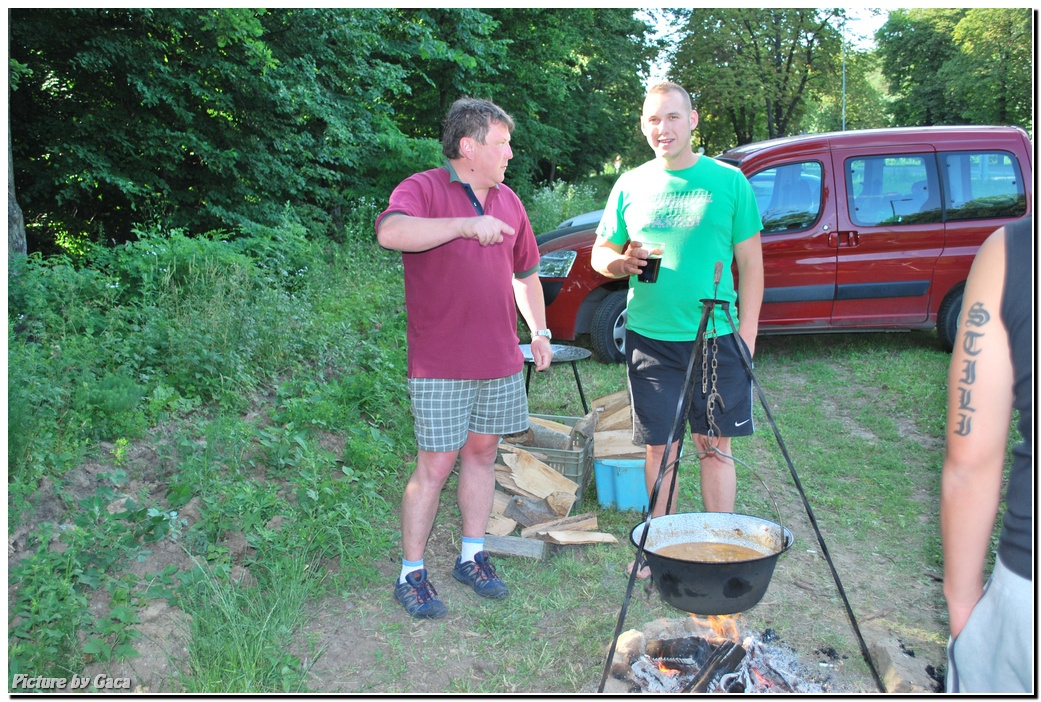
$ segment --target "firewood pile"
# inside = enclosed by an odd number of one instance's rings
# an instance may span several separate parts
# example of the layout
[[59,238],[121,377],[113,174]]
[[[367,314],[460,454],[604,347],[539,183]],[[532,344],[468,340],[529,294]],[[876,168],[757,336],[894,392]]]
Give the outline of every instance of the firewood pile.
[[592,439],[600,413],[595,409],[572,426],[537,417],[531,417],[529,431],[507,437],[500,445],[500,461],[495,465],[497,487],[493,506],[487,529],[485,549],[495,554],[541,558],[546,554],[546,544],[565,546],[599,543],[617,543],[613,535],[599,531],[595,512],[571,515],[572,509],[577,500],[579,485],[547,464],[538,448],[569,449],[575,446],[579,434],[588,439]]
[[632,443],[633,422],[628,391],[624,390],[596,399],[593,404],[594,412],[598,412],[599,418],[596,425],[594,445],[594,455],[595,459],[643,458],[646,452],[643,448]]
[[571,515],[579,485],[544,462],[547,455],[539,453],[539,448],[570,450],[575,447],[578,435],[593,440],[593,453],[596,458],[643,458],[643,449],[632,444],[632,422],[628,391],[624,390],[593,400],[591,412],[571,426],[532,415],[528,431],[505,437],[500,446],[500,460],[496,464],[496,483],[495,500],[487,529],[485,548],[494,554],[543,558],[548,544],[566,546],[597,543],[617,543],[613,535],[599,531],[595,512]]

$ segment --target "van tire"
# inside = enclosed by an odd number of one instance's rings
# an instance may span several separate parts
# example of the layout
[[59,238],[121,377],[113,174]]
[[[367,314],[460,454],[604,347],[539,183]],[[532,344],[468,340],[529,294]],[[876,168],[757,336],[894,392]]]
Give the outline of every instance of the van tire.
[[939,309],[937,317],[937,333],[942,346],[946,352],[952,352],[954,347],[957,334],[958,324],[964,293],[965,282],[956,285],[945,297]]
[[598,306],[593,315],[590,326],[590,341],[594,355],[599,360],[606,363],[620,363],[625,361],[625,338],[626,310],[628,289],[621,289],[609,293]]

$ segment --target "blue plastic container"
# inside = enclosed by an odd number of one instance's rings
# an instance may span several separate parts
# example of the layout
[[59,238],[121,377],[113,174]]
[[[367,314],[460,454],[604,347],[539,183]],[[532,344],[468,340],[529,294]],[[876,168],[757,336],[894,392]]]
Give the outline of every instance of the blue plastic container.
[[598,501],[601,507],[614,509],[643,511],[647,509],[649,501],[644,477],[645,459],[594,459],[594,472]]

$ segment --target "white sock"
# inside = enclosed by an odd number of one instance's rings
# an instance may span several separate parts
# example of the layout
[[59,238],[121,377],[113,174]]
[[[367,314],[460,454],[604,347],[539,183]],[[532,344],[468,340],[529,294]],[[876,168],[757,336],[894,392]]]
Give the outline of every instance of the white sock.
[[402,566],[397,583],[401,584],[405,583],[405,578],[407,574],[424,568],[424,560],[420,559],[419,561],[413,562],[402,559]]
[[462,544],[460,562],[463,563],[475,560],[475,555],[484,549],[484,538],[480,538],[462,537]]

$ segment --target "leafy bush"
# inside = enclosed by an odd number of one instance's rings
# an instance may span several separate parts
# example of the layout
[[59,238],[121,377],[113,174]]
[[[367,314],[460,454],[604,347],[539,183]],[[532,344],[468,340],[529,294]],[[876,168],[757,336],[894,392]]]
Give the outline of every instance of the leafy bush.
[[606,200],[592,184],[572,184],[562,182],[538,189],[525,205],[531,224],[536,235],[556,229],[561,222],[574,216],[603,208]]

